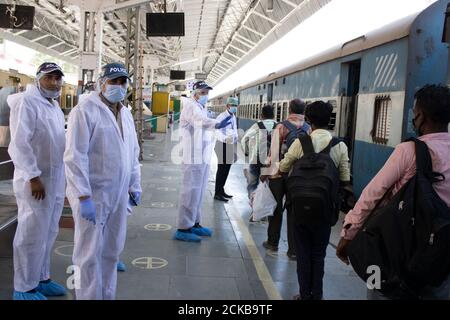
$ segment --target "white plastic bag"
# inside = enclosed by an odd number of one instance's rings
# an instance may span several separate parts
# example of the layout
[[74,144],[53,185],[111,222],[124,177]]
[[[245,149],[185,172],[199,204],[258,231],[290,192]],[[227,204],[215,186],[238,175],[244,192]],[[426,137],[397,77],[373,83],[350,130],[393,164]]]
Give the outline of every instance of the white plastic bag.
[[267,181],[263,183],[260,182],[255,192],[255,195],[253,201],[253,220],[258,221],[267,216],[272,216],[277,205],[277,203],[270,189]]

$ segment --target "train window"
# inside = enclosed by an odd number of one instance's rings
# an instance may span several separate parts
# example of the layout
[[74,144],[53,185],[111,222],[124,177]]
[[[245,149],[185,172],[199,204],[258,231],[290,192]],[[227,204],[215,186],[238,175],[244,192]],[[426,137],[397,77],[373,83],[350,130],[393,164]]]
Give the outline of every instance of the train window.
[[276,80],[275,82],[275,86],[277,86],[278,85],[278,81]]
[[259,120],[260,118],[260,112],[261,108],[259,104],[257,104],[256,111],[256,120]]
[[375,98],[374,113],[373,127],[372,128],[371,134],[373,142],[379,144],[387,144],[389,138],[391,126],[391,122],[392,104],[391,100],[389,96],[379,96]]
[[263,87],[263,89],[266,89],[266,84],[264,84]]
[[284,76],[282,83],[283,85],[286,84],[286,78]]
[[261,86],[259,84],[258,87],[258,91],[261,90]]

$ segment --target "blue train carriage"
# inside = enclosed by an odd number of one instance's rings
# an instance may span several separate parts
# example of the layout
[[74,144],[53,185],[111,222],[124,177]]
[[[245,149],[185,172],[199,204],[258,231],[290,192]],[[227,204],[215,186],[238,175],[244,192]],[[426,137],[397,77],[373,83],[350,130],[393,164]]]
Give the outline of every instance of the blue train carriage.
[[326,51],[292,66],[212,99],[212,109],[217,112],[224,111],[226,96],[235,95],[239,97],[240,107],[238,111],[239,127],[246,130],[258,119],[261,107],[267,103],[274,104],[276,120],[281,121],[287,118],[289,100],[300,97],[308,103],[318,100],[328,101],[334,106],[333,115],[328,128],[332,134],[344,138],[349,148],[351,160],[353,191],[357,198],[363,189],[384,164],[396,145],[406,138],[414,134],[411,125],[414,94],[417,89],[428,83],[448,83],[448,44],[442,42],[442,35],[448,1],[438,1],[420,13],[410,16]]

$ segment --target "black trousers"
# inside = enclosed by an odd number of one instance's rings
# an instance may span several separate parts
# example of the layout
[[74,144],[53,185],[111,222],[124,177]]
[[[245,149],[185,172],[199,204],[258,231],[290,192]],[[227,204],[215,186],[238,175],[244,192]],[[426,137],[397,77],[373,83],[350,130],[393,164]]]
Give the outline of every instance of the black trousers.
[[[277,202],[277,206],[275,209],[273,216],[269,216],[268,233],[268,241],[271,245],[278,246],[281,234],[282,225],[283,217],[283,198],[287,192],[286,183],[286,179],[282,177],[274,179],[269,179],[269,186]],[[286,208],[287,210],[287,227],[288,249],[288,253],[295,253],[294,247],[295,245],[294,236],[293,238],[294,215],[290,212],[290,208]]]
[[300,295],[302,299],[311,299],[318,300],[322,299],[323,293],[324,260],[326,255],[326,249],[329,242],[331,231],[331,225],[312,226],[300,225],[295,225],[294,228],[295,246],[297,258],[297,273],[300,290]]
[[234,146],[233,144],[228,144],[217,141],[215,148],[216,153],[218,158],[218,168],[216,174],[215,194],[219,195],[224,193],[224,187],[229,174],[230,169],[233,162],[235,161]]

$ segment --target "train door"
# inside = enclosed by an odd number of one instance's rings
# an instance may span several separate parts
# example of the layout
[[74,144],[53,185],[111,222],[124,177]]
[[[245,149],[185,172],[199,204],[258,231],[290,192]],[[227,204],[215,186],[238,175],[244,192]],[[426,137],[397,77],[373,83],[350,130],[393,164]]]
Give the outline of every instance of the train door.
[[351,163],[353,163],[352,159],[353,155],[354,144],[356,129],[357,108],[360,80],[361,64],[361,60],[356,60],[342,65],[341,79],[344,85],[344,90],[341,97],[340,123],[339,134],[345,141],[349,149],[349,156]]
[[270,104],[272,103],[273,97],[273,83],[269,83],[267,89],[268,87],[267,96],[267,103]]

